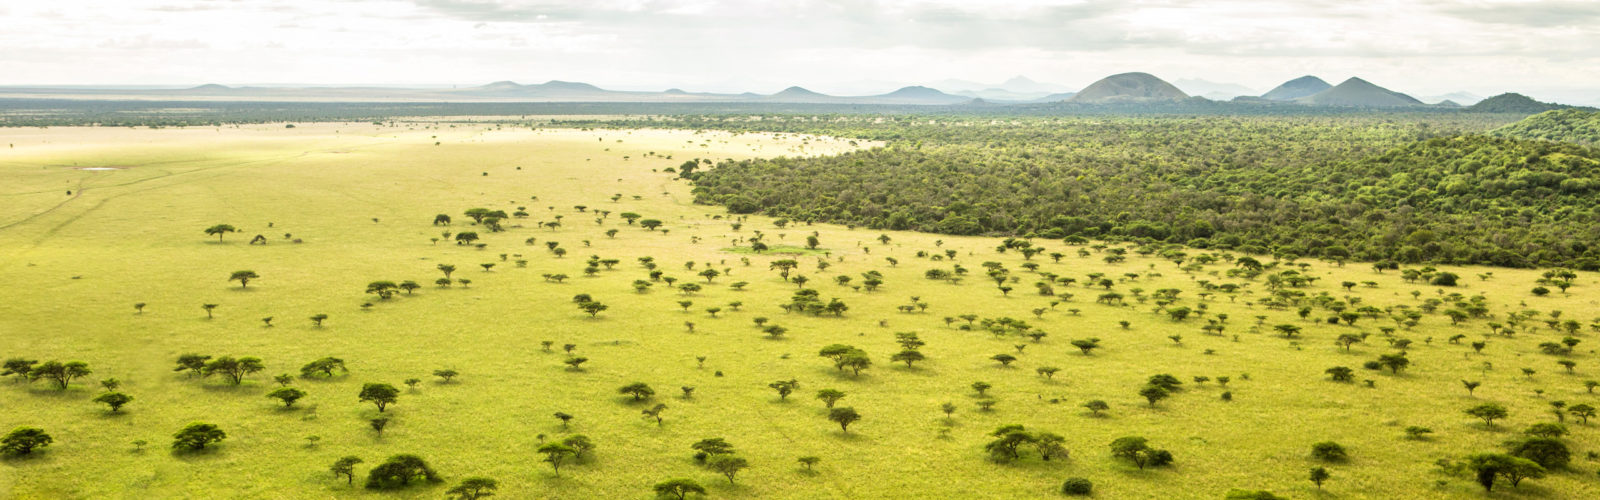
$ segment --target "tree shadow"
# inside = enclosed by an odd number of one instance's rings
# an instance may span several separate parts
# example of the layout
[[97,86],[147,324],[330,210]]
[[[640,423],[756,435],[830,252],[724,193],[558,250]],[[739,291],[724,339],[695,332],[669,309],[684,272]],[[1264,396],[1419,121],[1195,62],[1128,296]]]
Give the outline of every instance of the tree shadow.
[[218,459],[222,452],[220,444],[212,444],[200,450],[195,450],[188,448],[172,448],[169,452],[169,456],[175,459],[186,462],[201,462]]

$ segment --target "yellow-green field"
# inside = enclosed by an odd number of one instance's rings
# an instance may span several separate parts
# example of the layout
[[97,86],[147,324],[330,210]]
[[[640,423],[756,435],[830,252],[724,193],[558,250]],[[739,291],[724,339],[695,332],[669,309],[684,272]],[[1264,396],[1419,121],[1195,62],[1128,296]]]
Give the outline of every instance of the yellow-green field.
[[[1498,449],[1530,423],[1553,421],[1549,401],[1598,404],[1582,383],[1600,377],[1592,329],[1600,293],[1595,274],[1583,273],[1567,294],[1530,295],[1540,271],[1466,267],[1459,288],[1405,282],[1398,271],[1374,272],[1369,264],[1309,262],[1317,282],[1304,289],[1387,309],[1453,293],[1486,296],[1493,319],[1470,319],[1459,326],[1437,313],[1394,335],[1411,341],[1411,367],[1397,376],[1361,369],[1362,363],[1393,351],[1378,332],[1388,317],[1335,326],[1251,303],[1268,294],[1264,280],[1228,279],[1224,260],[1189,275],[1171,261],[1135,254],[1115,265],[1054,240],[1034,242],[1067,257],[1034,256],[1040,270],[1080,281],[1040,297],[1019,252],[997,253],[998,240],[800,224],[779,229],[770,218],[751,216],[737,230],[720,208],[692,205],[688,185],[660,171],[689,159],[835,153],[851,147],[842,139],[668,131],[583,131],[418,123],[393,127],[344,123],[148,130],[87,128],[0,129],[0,230],[0,357],[87,362],[95,373],[58,392],[46,382],[0,381],[0,433],[23,425],[44,428],[56,442],[32,456],[0,460],[0,498],[435,498],[464,476],[495,477],[503,498],[651,498],[651,485],[676,476],[706,484],[711,498],[1050,498],[1068,476],[1092,479],[1098,498],[1219,498],[1230,488],[1266,489],[1295,498],[1476,498],[1486,494],[1468,479],[1436,473],[1435,460]],[[1572,470],[1494,490],[1499,498],[1600,498],[1600,478],[1585,453],[1600,450],[1600,431],[1571,419]],[[1071,458],[994,463],[983,449],[988,433],[1006,423],[1064,435]],[[400,452],[419,454],[446,480],[392,493],[363,490],[368,468]],[[184,353],[261,357],[268,367],[239,386],[172,371]],[[796,258],[811,287],[850,306],[841,318],[780,310],[797,288],[768,267],[773,260]],[[265,396],[276,376],[325,355],[345,359],[349,375],[293,382],[310,395],[288,410]],[[751,465],[733,484],[694,462],[690,444],[709,437],[725,437]],[[1109,441],[1137,434],[1174,453],[1175,466],[1142,471],[1109,455]],[[1039,342],[947,326],[946,316],[1016,317],[1050,334]],[[590,436],[598,449],[555,476],[535,448],[573,433]],[[218,424],[229,436],[221,445],[199,454],[170,453],[171,434],[193,420]],[[1311,444],[1331,439],[1351,451],[1321,492],[1306,479]],[[1178,306],[1208,308],[1205,317],[1174,321],[1131,296],[1131,289],[1182,288]],[[356,396],[366,382],[386,382],[403,389],[381,437],[367,426],[379,412]],[[1573,355],[1543,355],[1537,346],[1566,336],[1542,323],[1554,309],[1585,324]],[[837,342],[867,350],[875,364],[858,377],[837,370],[816,351]],[[815,231],[825,256],[756,254],[730,249],[760,231],[771,245],[800,246]],[[1488,323],[1525,308],[1543,312],[1515,336],[1493,335],[1480,355],[1466,344],[1490,336]],[[838,388],[863,418],[843,433],[813,394]],[[896,331],[920,334],[928,360],[910,369],[892,362]],[[1185,388],[1152,408],[1137,394],[1148,376],[1176,374]],[[688,296],[662,282],[635,293],[647,255],[668,275],[705,288]],[[530,213],[492,234],[461,213],[475,207]],[[90,401],[110,376],[136,399],[117,415]],[[1130,295],[1126,307],[1095,303],[1102,289],[1082,286],[1091,272],[1122,279],[1111,290]],[[362,292],[374,280],[416,280],[424,288],[386,301]],[[1504,404],[1511,416],[1490,430],[1462,410],[1487,401]],[[832,278],[877,270],[885,276],[876,292],[837,285]],[[1018,281],[1007,297],[984,275],[985,261],[1001,262]],[[328,472],[329,464],[346,455],[362,456],[353,487]],[[955,263],[973,272],[958,284],[926,280],[923,272]],[[434,287],[439,264],[454,264],[471,286]],[[431,240],[446,231],[477,231],[484,249]],[[1201,298],[1198,280],[1243,284],[1240,293]],[[641,381],[657,390],[649,403],[636,403],[616,389]],[[584,292],[610,307],[591,320],[571,299]],[[1323,370],[1338,364],[1356,369],[1356,384],[1331,383]],[[1340,332],[1373,334],[1347,354],[1332,341]],[[992,383],[993,411],[978,409],[974,381]],[[789,329],[782,339],[769,339],[754,325],[757,316]],[[621,262],[591,278],[583,272],[590,255]],[[626,223],[623,211],[662,220],[664,232]],[[783,402],[767,384],[790,378],[802,388]],[[589,359],[580,372],[566,369],[563,343]],[[220,222],[240,228],[221,242],[201,231]],[[1069,341],[1098,337],[1104,347],[1085,357]],[[1092,417],[1080,404],[1098,398],[1111,404],[1103,417]],[[1223,336],[1205,335],[1200,326],[1227,313]],[[243,289],[228,276],[245,268],[261,275]],[[640,413],[658,402],[668,405],[660,426]],[[1430,440],[1405,440],[1403,428],[1432,427]],[[1279,338],[1275,324],[1299,324],[1303,338]],[[462,374],[446,385],[430,374],[445,367]],[[697,274],[707,266],[727,272],[709,284]],[[811,473],[795,461],[806,454],[822,458]],[[989,358],[1002,352],[1020,358],[1007,369]],[[916,256],[956,249],[954,262]],[[455,218],[450,227],[429,224],[440,212]],[[1034,373],[1041,365],[1061,368],[1050,380]],[[1232,377],[1226,388],[1194,376]],[[1340,281],[1377,282],[1346,292]],[[916,296],[927,310],[900,312]],[[947,401],[959,407],[948,420],[939,409]],[[1470,396],[1460,380],[1483,381]],[[576,415],[566,429],[553,413]],[[1571,375],[1555,362],[1577,361]],[[329,314],[321,328],[306,318]]]

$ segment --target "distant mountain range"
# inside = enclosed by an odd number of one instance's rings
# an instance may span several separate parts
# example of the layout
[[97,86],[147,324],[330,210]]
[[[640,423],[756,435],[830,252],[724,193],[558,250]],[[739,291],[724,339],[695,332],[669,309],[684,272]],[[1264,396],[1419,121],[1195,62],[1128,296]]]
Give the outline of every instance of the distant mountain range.
[[337,102],[574,102],[601,103],[753,103],[927,106],[1040,104],[1065,102],[1079,105],[1225,101],[1271,104],[1371,108],[1446,107],[1468,106],[1467,111],[1533,113],[1566,107],[1561,105],[1541,103],[1515,93],[1484,99],[1461,92],[1426,98],[1435,105],[1352,76],[1335,87],[1312,75],[1292,79],[1259,96],[1250,95],[1253,91],[1240,85],[1189,79],[1174,85],[1151,74],[1135,72],[1108,76],[1074,93],[1064,86],[1038,82],[1019,75],[996,85],[950,79],[927,86],[909,86],[884,94],[839,97],[795,86],[772,94],[692,92],[676,89],[661,91],[613,91],[587,83],[553,80],[535,85],[504,81],[463,88],[341,87],[288,87],[204,85],[188,88],[0,87],[0,98],[27,99],[199,100],[222,101]]

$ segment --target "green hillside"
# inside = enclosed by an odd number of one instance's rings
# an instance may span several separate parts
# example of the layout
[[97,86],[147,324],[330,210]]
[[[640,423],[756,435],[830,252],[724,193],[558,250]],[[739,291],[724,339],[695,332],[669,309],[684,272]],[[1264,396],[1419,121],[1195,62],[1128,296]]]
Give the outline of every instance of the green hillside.
[[1494,130],[1492,133],[1499,136],[1585,144],[1600,144],[1600,111],[1589,111],[1577,109],[1567,109],[1543,112],[1520,121]]

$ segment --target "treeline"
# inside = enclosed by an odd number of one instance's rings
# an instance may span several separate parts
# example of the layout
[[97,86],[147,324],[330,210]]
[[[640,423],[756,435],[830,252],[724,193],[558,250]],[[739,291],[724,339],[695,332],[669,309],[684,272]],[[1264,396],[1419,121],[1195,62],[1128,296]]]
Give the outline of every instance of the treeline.
[[952,234],[1159,241],[1293,257],[1510,266],[1564,266],[1600,270],[1600,209],[1592,201],[1600,184],[1600,150],[1574,145],[1483,136],[1505,118],[1370,115],[1343,117],[1054,118],[995,121],[916,118],[861,120],[844,117],[791,117],[787,119],[675,118],[679,125],[749,131],[807,132],[888,141],[890,146],[829,157],[725,161],[685,174],[694,181],[697,202],[726,206],[733,213],[758,213],[804,221],[826,221],[871,228],[906,229]]

